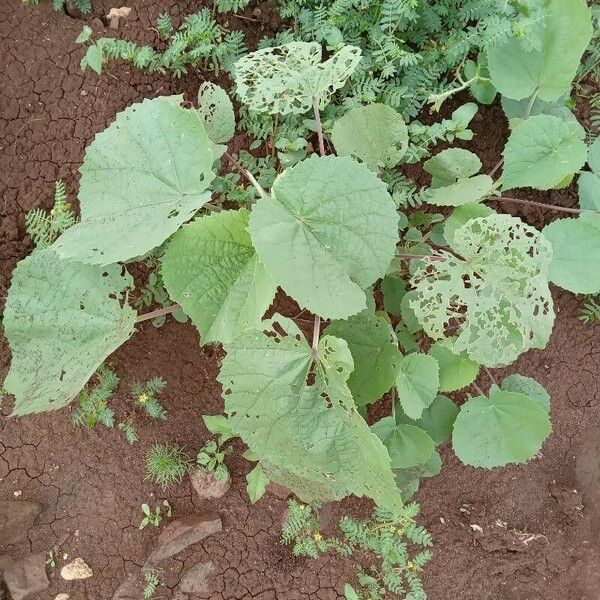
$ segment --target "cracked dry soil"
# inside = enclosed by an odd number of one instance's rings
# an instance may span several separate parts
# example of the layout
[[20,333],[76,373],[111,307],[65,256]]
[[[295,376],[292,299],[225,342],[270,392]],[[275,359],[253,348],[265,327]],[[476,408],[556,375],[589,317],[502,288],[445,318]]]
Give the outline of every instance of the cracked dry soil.
[[[176,517],[204,510],[218,511],[223,521],[223,530],[164,563],[159,598],[171,598],[183,574],[200,561],[211,560],[214,565],[212,600],[341,600],[344,583],[353,575],[353,564],[338,558],[296,559],[276,541],[286,502],[268,494],[254,506],[247,501],[244,477],[250,465],[233,454],[230,463],[234,483],[225,498],[205,503],[196,499],[187,480],[163,492],[144,479],[144,455],[154,441],[175,441],[195,453],[208,436],[199,415],[220,413],[222,406],[217,378],[220,351],[200,348],[194,327],[170,321],[160,330],[145,322],[132,339],[108,360],[123,381],[113,404],[118,419],[125,414],[128,383],[160,375],[169,382],[164,397],[170,420],[160,424],[146,420],[139,425],[140,442],[131,448],[117,431],[98,427],[90,431],[72,426],[69,409],[18,419],[8,419],[9,405],[0,413],[0,498],[39,501],[44,507],[24,542],[0,547],[15,558],[53,549],[57,566],[49,567],[50,588],[31,599],[44,600],[66,592],[72,600],[108,600],[129,573],[137,573],[156,542],[160,528],[139,529],[141,503],[157,504],[168,497]],[[461,466],[448,447],[443,448],[445,467],[440,476],[424,482],[417,498],[422,504],[422,521],[435,537],[434,557],[424,575],[430,600],[600,600],[598,530],[593,506],[599,489],[580,489],[575,466],[584,439],[599,439],[592,426],[600,421],[600,390],[597,383],[600,364],[599,326],[583,326],[578,320],[579,300],[554,289],[558,321],[547,349],[529,352],[509,370],[538,378],[551,394],[554,431],[539,457],[527,465],[488,472]],[[31,248],[24,226],[24,212],[34,207],[51,207],[54,180],[62,177],[74,193],[85,146],[126,106],[145,97],[184,92],[192,99],[202,78],[196,73],[180,80],[137,72],[124,65],[111,65],[102,77],[79,71],[82,49],[73,42],[83,23],[52,11],[46,1],[38,7],[24,7],[19,0],[4,0],[0,6],[0,195],[1,199],[0,294],[4,299],[13,267]],[[156,38],[152,28],[156,15],[168,9],[176,18],[201,7],[199,1],[131,0],[132,14],[122,22],[117,35],[145,43]],[[487,133],[474,138],[487,167],[496,162],[506,130],[498,107],[485,111],[474,128]],[[59,577],[60,567],[81,556],[95,573],[89,580],[66,582]],[[326,521],[333,524],[343,510],[366,512],[366,503],[351,498],[338,506],[325,507]],[[574,197],[568,190],[545,195],[545,200],[572,205]],[[550,217],[539,210],[519,215],[538,227]],[[6,374],[11,357],[4,342],[0,349],[0,377]],[[252,32],[259,37],[275,25],[272,18]],[[106,2],[96,10],[99,16],[118,4]],[[478,384],[488,386],[484,373]],[[598,460],[597,449],[589,460]]]

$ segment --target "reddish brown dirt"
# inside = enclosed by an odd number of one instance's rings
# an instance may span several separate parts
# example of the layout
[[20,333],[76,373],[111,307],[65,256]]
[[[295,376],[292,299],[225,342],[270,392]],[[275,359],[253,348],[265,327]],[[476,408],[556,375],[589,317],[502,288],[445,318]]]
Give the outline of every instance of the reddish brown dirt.
[[[142,420],[139,444],[129,447],[117,431],[98,427],[90,432],[72,425],[68,410],[15,420],[0,415],[0,498],[18,498],[41,501],[45,509],[29,534],[29,542],[4,548],[16,557],[32,552],[55,550],[56,566],[51,572],[51,589],[33,598],[43,600],[65,591],[72,600],[107,600],[129,571],[137,573],[154,545],[160,529],[139,529],[141,503],[170,499],[175,517],[210,508],[221,513],[225,531],[166,563],[159,598],[169,598],[185,569],[208,557],[217,565],[215,600],[251,599],[270,600],[336,600],[352,572],[351,564],[338,559],[298,560],[276,542],[285,502],[270,495],[250,506],[244,488],[248,463],[232,455],[233,487],[223,499],[201,504],[192,495],[187,481],[164,492],[144,479],[144,455],[154,441],[173,441],[185,446],[192,455],[208,436],[199,415],[220,413],[222,406],[217,378],[220,352],[199,347],[194,327],[170,322],[160,330],[145,322],[131,341],[108,360],[123,380],[114,404],[118,419],[127,413],[127,384],[159,375],[168,381],[164,402],[170,414],[166,424]],[[440,476],[424,483],[418,496],[423,508],[422,520],[435,537],[434,559],[424,574],[430,600],[596,600],[600,597],[592,579],[600,569],[599,550],[590,530],[592,507],[583,505],[575,474],[575,462],[585,430],[600,419],[598,327],[582,325],[577,319],[579,302],[567,293],[555,293],[558,315],[551,342],[545,350],[529,352],[511,370],[538,378],[551,393],[554,433],[538,458],[527,465],[488,472],[464,467],[444,448],[445,468]],[[124,107],[145,97],[183,92],[193,95],[202,77],[194,73],[180,81],[135,71],[126,66],[111,66],[103,77],[79,71],[82,49],[73,43],[82,22],[52,13],[47,4],[27,9],[17,0],[0,5],[0,188],[2,199],[0,292],[4,296],[14,264],[27,253],[30,243],[24,233],[23,212],[35,206],[50,206],[53,181],[60,176],[74,191],[85,145]],[[119,35],[150,43],[155,16],[165,8],[179,15],[200,8],[196,2],[161,2],[132,2],[133,13],[122,25]],[[489,168],[495,163],[506,132],[498,107],[490,109],[476,124],[476,145]],[[94,576],[84,582],[64,582],[58,574],[62,564],[80,556],[93,568]],[[520,213],[507,207],[539,227],[547,217],[540,211]],[[571,192],[544,195],[545,201],[573,203]],[[2,346],[0,375],[6,374],[10,354]],[[351,499],[342,505],[346,510],[364,509],[364,504]],[[336,507],[327,511],[332,518],[341,511]],[[487,387],[485,374],[478,383]]]

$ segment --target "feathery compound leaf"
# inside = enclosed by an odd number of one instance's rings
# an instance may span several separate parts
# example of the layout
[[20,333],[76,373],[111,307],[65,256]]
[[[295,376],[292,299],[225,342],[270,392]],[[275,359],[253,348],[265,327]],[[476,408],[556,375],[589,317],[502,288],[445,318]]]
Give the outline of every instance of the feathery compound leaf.
[[365,289],[384,275],[394,255],[398,237],[398,218],[393,200],[387,191],[385,184],[363,165],[348,157],[322,157],[312,156],[282,173],[273,184],[271,197],[260,198],[251,213],[249,229],[252,241],[261,261],[283,289],[303,307],[326,318],[345,318],[366,308]]
[[16,401],[13,416],[61,408],[70,402],[82,388],[104,359],[128,339],[134,330],[135,313],[129,306],[121,304],[124,293],[133,283],[130,275],[121,273],[121,268],[113,265],[104,268],[61,260],[51,247],[35,252],[19,263],[14,273],[5,309],[3,322],[7,339],[12,351],[12,365],[4,384],[7,392],[15,395]]
[[237,61],[234,68],[234,73],[237,92],[242,102],[253,111],[274,114],[301,114],[312,109],[313,98],[318,98],[322,107],[326,106],[332,94],[343,86],[360,61],[361,53],[359,48],[347,45],[329,59],[321,63],[322,51],[321,45],[315,42],[292,42],[273,48],[265,48],[248,54]]
[[143,255],[162,243],[211,198],[207,189],[215,174],[211,170],[213,156],[207,134],[195,110],[181,108],[182,95],[145,100],[119,113],[114,123],[98,135],[88,148],[81,168],[80,199],[81,221],[66,232],[57,240],[55,247],[60,256],[88,263],[105,265]]
[[523,394],[527,396],[536,402],[548,413],[550,412],[550,396],[546,390],[539,382],[532,378],[515,373],[508,376],[501,382],[500,386],[501,390]]
[[458,457],[464,464],[476,467],[490,468],[502,466],[511,463],[523,463],[534,457],[551,431],[551,424],[547,412],[533,399],[523,394],[506,391],[496,390],[491,391],[489,399],[484,396],[480,396],[469,399],[461,408],[454,425],[453,438],[453,448]]
[[600,226],[600,215],[583,213],[579,218],[558,220],[546,226],[542,232],[552,246],[552,258],[549,271],[549,279],[554,283],[574,293],[581,293],[592,294],[600,292]]
[[219,380],[223,384],[225,408],[234,431],[240,436],[260,462],[269,478],[290,488],[305,502],[340,499],[350,494],[370,497],[380,506],[396,509],[401,505],[386,449],[357,412],[345,381],[352,368],[352,358],[344,341],[328,336],[321,339],[318,350],[320,359],[317,365],[315,385],[307,385],[306,380],[312,362],[311,349],[295,324],[288,319],[279,316],[264,323],[265,332],[247,330],[227,345]]
[[404,155],[408,147],[408,130],[403,118],[399,113],[392,108],[383,104],[372,104],[351,109],[333,124],[332,138],[337,154],[341,156],[350,155],[360,159],[373,171],[378,167],[392,167],[398,164]]
[[[440,260],[430,260],[416,271],[411,281],[416,290],[410,304],[426,333],[435,340],[446,339],[445,345],[456,355],[464,351],[476,362],[490,366],[501,366],[511,363],[523,352],[531,348],[543,348],[548,341],[554,318],[553,305],[547,282],[547,274],[552,252],[549,242],[536,230],[510,215],[493,214],[487,217],[472,219],[456,231],[451,247],[461,258],[444,251],[439,253]],[[447,338],[446,329],[451,327],[454,337]]]
[[208,137],[214,142],[218,144],[227,142],[234,136],[235,130],[235,117],[233,105],[226,91],[216,84],[209,82],[204,82],[200,87],[198,93],[198,114],[205,128]]
[[541,35],[541,47],[537,49],[529,49],[525,40],[510,38],[506,42],[492,46],[488,50],[488,65],[493,85],[504,95],[517,100],[530,97],[537,89],[540,100],[552,101],[569,91],[581,58],[592,36],[591,14],[585,0],[550,0],[547,17],[540,25],[543,29]]
[[398,393],[398,399],[406,415],[412,419],[420,418],[424,409],[431,405],[438,391],[439,385],[439,366],[434,357],[415,352],[402,358],[396,379],[396,386]]
[[333,321],[322,333],[346,340],[354,363],[354,369],[348,380],[348,386],[358,406],[363,406],[379,399],[393,386],[401,355],[396,345],[392,343],[389,325],[383,317],[365,311],[349,318],[347,321]]
[[539,115],[530,118],[520,124],[511,134],[503,152],[504,161],[503,190],[519,187],[532,187],[543,191],[557,186],[568,176],[579,170],[586,161],[587,148],[583,139],[585,130],[576,122],[567,122],[558,117],[547,115]]
[[259,262],[246,230],[249,214],[244,208],[237,211],[225,211],[197,218],[177,232],[169,242],[164,253],[161,271],[164,283],[172,299],[181,305],[199,330],[202,344],[218,341],[227,342],[241,330],[258,326],[264,313],[272,301],[276,290],[276,285],[272,277]]
[[476,378],[479,371],[480,365],[470,359],[465,353],[455,354],[444,345],[438,342],[432,345],[428,353],[435,358],[439,365],[440,371],[439,375],[440,379],[439,391],[444,392],[449,392],[462,389],[472,383]]

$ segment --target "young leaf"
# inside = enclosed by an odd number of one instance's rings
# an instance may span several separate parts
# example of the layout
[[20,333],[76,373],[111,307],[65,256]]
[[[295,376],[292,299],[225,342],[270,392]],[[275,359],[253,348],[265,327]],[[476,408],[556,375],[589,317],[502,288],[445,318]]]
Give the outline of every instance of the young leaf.
[[259,462],[246,476],[247,484],[247,492],[252,503],[256,503],[265,493],[269,480]]
[[406,502],[418,491],[421,479],[435,476],[441,472],[442,466],[442,460],[438,451],[434,449],[430,457],[426,462],[407,469],[395,469],[394,473],[396,483],[401,492],[403,501]]
[[371,425],[371,430],[381,439],[388,451],[393,469],[410,468],[428,461],[435,449],[434,443],[427,433],[415,425],[407,424],[396,424],[394,417],[385,417]]
[[[472,219],[456,231],[451,247],[458,256],[442,250],[438,255],[442,259],[428,261],[415,272],[411,281],[415,289],[410,304],[426,333],[435,340],[446,339],[446,345],[455,355],[465,351],[473,361],[490,366],[501,366],[511,363],[523,352],[531,348],[543,348],[548,341],[554,318],[553,305],[547,282],[548,267],[552,253],[549,242],[536,230],[511,215],[494,214],[487,217]],[[447,338],[447,327],[452,327],[452,338]]]
[[469,81],[477,75],[478,79],[469,85],[470,92],[477,101],[487,105],[492,104],[497,94],[497,90],[489,80],[490,76],[488,67],[487,54],[481,51],[477,58],[477,63],[471,60],[466,60],[464,68],[465,76]]
[[437,446],[450,439],[454,423],[459,410],[455,403],[448,398],[442,395],[438,395],[433,401],[430,406],[424,409],[420,418],[415,420],[408,417],[402,408],[401,404],[397,402],[395,419],[397,424],[411,424],[416,426],[426,432]]
[[581,209],[595,211],[600,211],[600,177],[595,173],[584,171],[579,177],[578,182],[579,204]]
[[578,121],[566,104],[569,98],[569,94],[567,94],[552,102],[545,102],[537,97],[530,108],[529,107],[530,99],[515,100],[502,96],[501,103],[504,112],[509,121],[509,125],[511,129],[515,129],[523,122],[523,118],[529,108],[529,117],[543,114],[554,116],[568,122],[571,121]]
[[80,64],[83,71],[88,66],[100,75],[102,71],[103,59],[103,54],[102,47],[97,44],[93,44],[88,47],[86,53],[82,59]]
[[195,111],[181,107],[182,95],[147,100],[131,106],[118,114],[115,122],[97,136],[87,150],[82,167],[79,197],[81,212],[81,221],[66,231],[54,245],[60,256],[88,263],[105,265],[143,255],[162,243],[211,198],[207,189],[215,174],[211,170],[213,156],[207,134]]
[[228,419],[223,415],[202,415],[203,420],[208,430],[212,433],[220,436],[220,443],[223,443],[228,440],[238,436],[232,430]]
[[78,36],[75,41],[75,43],[83,43],[89,40],[90,39],[93,32],[91,28],[87,25],[84,25],[82,29],[82,30]]
[[469,399],[461,408],[454,425],[453,438],[453,448],[458,457],[464,464],[476,467],[490,468],[502,466],[511,463],[523,463],[534,457],[552,430],[548,414],[535,400],[523,394],[498,390],[490,392],[490,398],[480,396]]
[[438,342],[432,345],[428,353],[437,360],[440,369],[439,376],[440,380],[439,391],[444,392],[449,392],[462,389],[472,383],[476,378],[479,371],[480,365],[469,358],[465,353],[455,354],[444,345]]
[[424,409],[432,403],[439,389],[439,366],[434,357],[414,352],[402,358],[396,378],[396,385],[399,401],[405,413],[412,419],[420,418]]
[[564,178],[579,170],[586,161],[587,148],[583,140],[584,134],[583,128],[577,123],[565,121],[557,117],[548,115],[538,115],[528,119],[512,132],[503,152],[504,162],[503,189],[507,190],[519,187],[532,187],[543,191],[558,186]]
[[280,174],[273,184],[271,197],[261,198],[254,207],[250,219],[249,229],[252,241],[261,261],[283,289],[303,307],[326,318],[345,318],[366,308],[365,289],[384,275],[394,255],[398,237],[398,218],[393,200],[382,182],[364,166],[349,157],[312,156]]
[[504,95],[517,100],[530,97],[537,91],[541,100],[553,101],[569,91],[582,56],[592,36],[592,26],[590,12],[585,0],[550,0],[548,13],[542,25],[541,48],[528,49],[525,41],[514,37],[502,43],[491,45],[487,51],[489,69],[493,85]]
[[207,134],[210,139],[217,144],[226,143],[234,136],[235,130],[235,117],[233,105],[226,91],[219,86],[211,82],[204,82],[200,87],[198,93],[198,103],[199,107],[197,113],[205,128]]
[[274,114],[301,114],[312,110],[313,98],[319,98],[321,108],[327,105],[330,96],[344,85],[349,76],[353,73],[361,58],[360,48],[348,45],[344,46],[333,56],[321,64],[322,46],[315,42],[292,42],[273,48],[265,48],[248,54],[237,61],[234,68],[234,74],[237,92],[242,102],[253,111]]
[[332,138],[337,154],[341,156],[351,155],[359,159],[367,165],[371,170],[375,170],[379,167],[392,167],[398,164],[404,155],[408,147],[408,129],[402,116],[395,110],[387,105],[375,103],[351,109],[335,122],[332,131]]
[[518,374],[511,374],[501,382],[500,387],[503,390],[523,394],[535,401],[548,413],[550,412],[550,396],[546,390],[539,382],[532,378]]
[[400,353],[396,345],[392,343],[389,326],[383,317],[365,311],[344,321],[333,321],[322,334],[338,337],[346,341],[352,356],[354,368],[348,379],[348,386],[358,406],[363,406],[379,399],[393,386],[401,357]]
[[381,283],[381,291],[383,295],[384,309],[390,314],[398,316],[401,314],[401,303],[406,293],[406,285],[404,280],[400,277],[391,274],[385,276]]
[[467,150],[456,148],[450,148],[440,152],[436,155],[424,162],[423,169],[432,175],[433,179],[441,186],[452,184],[458,179],[469,177],[479,172],[482,166],[481,160],[473,153]]
[[446,220],[444,224],[444,238],[451,246],[454,241],[455,232],[461,227],[469,221],[475,218],[486,217],[494,213],[494,211],[486,205],[478,203],[468,203],[456,208]]
[[115,264],[104,268],[61,260],[51,247],[36,251],[19,263],[15,269],[5,308],[3,321],[5,334],[12,352],[12,365],[4,384],[6,392],[14,394],[16,399],[13,416],[62,408],[74,398],[105,358],[127,340],[134,331],[135,312],[123,301],[126,290],[132,287],[133,279]]
[[217,341],[227,342],[241,330],[258,326],[264,313],[271,303],[276,291],[276,283],[259,261],[250,240],[247,230],[249,214],[244,208],[237,211],[224,211],[197,218],[177,232],[169,242],[161,259],[163,280],[171,298],[182,306],[200,332],[202,345]]
[[552,258],[549,271],[549,279],[554,283],[574,293],[594,294],[600,292],[600,270],[598,266],[600,262],[600,216],[593,214],[587,214],[575,219],[562,219],[555,221],[544,228],[542,233],[552,246]]
[[223,385],[226,412],[233,428],[259,460],[268,478],[288,487],[305,502],[340,499],[350,494],[370,497],[380,506],[396,510],[401,505],[386,449],[357,412],[352,398],[343,381],[351,369],[352,358],[344,341],[327,336],[319,343],[316,379],[313,385],[307,385],[307,376],[312,363],[311,349],[296,325],[288,319],[277,316],[274,320],[264,322],[263,331],[246,330],[227,345],[219,380]]
[[494,183],[492,178],[486,174],[482,174],[464,179],[460,179],[453,184],[435,188],[429,188],[425,194],[425,199],[428,204],[439,206],[459,206],[480,201],[491,193]]

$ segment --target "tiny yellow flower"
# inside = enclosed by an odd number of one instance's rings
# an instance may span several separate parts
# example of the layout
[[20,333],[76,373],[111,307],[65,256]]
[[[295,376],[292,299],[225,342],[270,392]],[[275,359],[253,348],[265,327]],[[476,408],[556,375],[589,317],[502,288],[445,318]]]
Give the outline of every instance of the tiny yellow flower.
[[414,567],[414,563],[412,561],[408,561],[406,564],[407,569],[413,569]]
[[314,540],[318,542],[322,540],[322,535],[318,532],[314,534],[313,535]]
[[138,396],[138,401],[143,404],[149,399],[149,397],[147,393],[143,393]]

